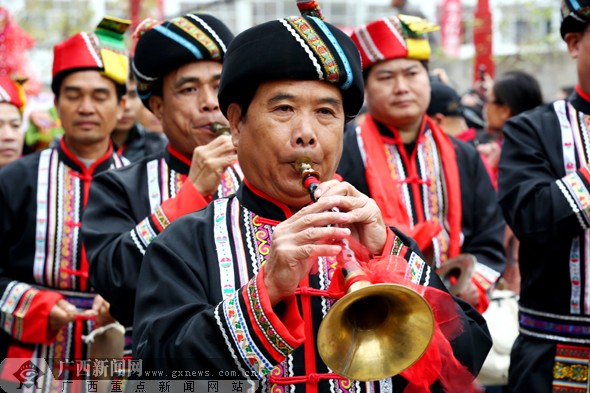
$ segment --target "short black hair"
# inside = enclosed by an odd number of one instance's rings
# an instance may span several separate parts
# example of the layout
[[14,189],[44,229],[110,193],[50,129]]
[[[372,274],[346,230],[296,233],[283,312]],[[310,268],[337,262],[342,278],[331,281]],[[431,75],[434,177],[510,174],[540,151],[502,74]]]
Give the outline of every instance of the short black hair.
[[543,99],[540,85],[535,77],[523,71],[517,70],[502,73],[495,81],[492,90],[495,97],[495,103],[500,104],[504,104],[509,107],[512,117],[526,111],[535,108],[543,103]]

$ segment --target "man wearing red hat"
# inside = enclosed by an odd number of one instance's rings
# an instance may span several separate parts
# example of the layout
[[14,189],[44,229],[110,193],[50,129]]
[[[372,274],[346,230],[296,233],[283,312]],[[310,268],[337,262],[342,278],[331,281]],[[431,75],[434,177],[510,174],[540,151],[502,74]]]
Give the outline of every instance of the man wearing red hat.
[[521,287],[519,302],[519,335],[512,348],[509,376],[510,392],[587,392],[590,388],[589,380],[590,336],[590,151],[589,138],[590,116],[590,0],[563,0],[561,4],[562,20],[560,31],[570,54],[577,66],[577,86],[570,96],[525,112],[508,120],[503,127],[504,139],[499,167],[499,201],[508,224],[520,241],[519,256]]
[[[504,265],[502,242],[504,224],[490,179],[477,151],[471,146],[448,135],[426,115],[430,97],[430,85],[427,64],[430,54],[430,47],[425,34],[437,28],[425,20],[413,16],[401,15],[379,19],[357,29],[351,35],[361,53],[365,83],[367,115],[358,128],[346,131],[343,156],[337,173],[376,200],[382,211],[386,222],[401,229],[413,237],[431,265],[437,268],[449,262],[464,266],[465,276],[458,281],[465,287],[457,289],[458,294],[482,312],[488,305],[487,293],[499,277]],[[474,273],[468,278],[469,265],[475,264]]]
[[22,153],[24,138],[24,133],[22,129],[23,112],[25,107],[26,100],[25,95],[20,82],[13,81],[10,77],[2,76],[0,79],[0,168],[14,161],[20,157]]
[[[2,329],[0,333],[0,357],[5,358],[44,358],[51,364],[37,380],[37,386],[44,391],[76,391],[83,382],[75,379],[75,366],[67,366],[64,361],[82,361],[88,357],[88,345],[81,340],[98,324],[111,321],[106,301],[92,292],[88,280],[88,263],[81,239],[81,217],[87,201],[91,182],[96,174],[125,164],[113,151],[109,136],[122,112],[128,66],[123,37],[130,21],[105,17],[94,32],[78,33],[54,47],[52,88],[55,95],[55,102],[65,133],[58,147],[26,156],[3,169],[0,175],[0,282],[0,317]],[[16,378],[5,363],[2,377]],[[52,374],[62,370],[61,380],[52,380]]]
[[213,127],[228,124],[220,110],[216,94],[227,47],[233,38],[233,34],[223,22],[209,14],[190,13],[161,22],[149,19],[143,22],[135,33],[139,36],[132,65],[137,83],[138,93],[143,102],[161,121],[169,143],[164,151],[141,160],[123,169],[106,173],[92,184],[88,206],[83,218],[83,235],[90,263],[90,280],[95,289],[110,302],[112,315],[127,327],[132,325],[136,285],[143,256],[151,241],[172,222],[186,214],[200,209],[214,199],[235,193],[242,177],[234,147],[228,135],[215,136]]

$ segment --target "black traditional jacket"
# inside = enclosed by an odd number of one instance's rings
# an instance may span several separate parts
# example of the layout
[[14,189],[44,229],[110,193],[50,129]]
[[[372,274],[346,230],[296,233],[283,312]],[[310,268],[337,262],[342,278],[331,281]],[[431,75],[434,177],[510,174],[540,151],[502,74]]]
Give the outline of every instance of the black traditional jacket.
[[[162,153],[148,157],[121,170],[113,171],[98,177],[91,187],[88,205],[83,218],[84,225],[82,234],[84,239],[90,264],[90,281],[96,289],[111,305],[110,312],[118,321],[127,326],[131,326],[133,321],[133,311],[137,279],[145,251],[154,238],[173,221],[185,214],[201,209],[211,201],[212,196],[202,196],[190,182],[185,181],[190,168],[190,161],[185,157],[168,146]],[[235,192],[242,177],[239,165],[235,162],[223,175],[217,191],[213,198],[230,195]]]
[[88,283],[88,264],[81,236],[81,218],[87,202],[90,185],[98,174],[124,165],[129,162],[113,153],[112,147],[88,168],[69,151],[62,140],[58,146],[25,156],[0,170],[0,291],[1,295],[0,306],[0,357],[28,357],[60,360],[71,359],[86,359],[88,347],[82,340],[82,335],[88,334],[95,326],[94,321],[78,319],[55,332],[49,330],[49,311],[62,297],[81,310],[90,309],[96,294]]
[[[192,370],[195,374],[205,372],[212,377],[232,375],[261,382],[261,391],[326,392],[383,392],[400,391],[407,382],[401,376],[367,383],[345,379],[331,372],[318,355],[316,337],[318,326],[335,301],[328,290],[336,270],[336,261],[332,258],[317,258],[318,273],[310,275],[302,281],[296,293],[272,308],[264,283],[264,265],[268,257],[274,228],[277,224],[291,216],[290,210],[253,187],[246,180],[234,196],[215,200],[204,209],[178,219],[150,245],[144,259],[138,285],[135,313],[133,356],[143,360],[143,368],[158,370]],[[464,302],[457,300],[462,329],[452,343],[455,357],[476,375],[492,345],[483,317]],[[444,285],[417,254],[409,238],[391,231],[383,253],[401,257],[409,280],[445,291]],[[441,391],[436,382],[431,391]]]
[[521,275],[520,310],[520,333],[530,337],[562,343],[590,345],[590,174],[589,170],[590,150],[589,126],[590,122],[590,100],[575,93],[566,100],[560,100],[534,109],[509,120],[504,127],[505,138],[499,166],[499,201],[507,221],[520,241],[519,260]]

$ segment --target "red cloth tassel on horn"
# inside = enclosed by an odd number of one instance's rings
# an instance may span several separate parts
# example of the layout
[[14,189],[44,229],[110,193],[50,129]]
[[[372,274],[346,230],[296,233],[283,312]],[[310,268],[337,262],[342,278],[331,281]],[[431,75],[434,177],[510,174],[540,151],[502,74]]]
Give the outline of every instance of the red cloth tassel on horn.
[[[431,342],[423,356],[409,368],[400,373],[409,383],[403,393],[420,393],[430,391],[430,387],[437,379],[447,393],[470,392],[475,378],[464,365],[455,358],[450,342],[464,331],[459,312],[459,307],[455,302],[450,294],[442,290],[418,284],[409,280],[407,261],[399,256],[391,255],[370,259],[369,255],[365,248],[352,237],[348,237],[349,247],[353,250],[359,264],[367,279],[374,284],[383,283],[399,284],[412,289],[424,297],[432,309],[435,321],[434,332]],[[339,268],[329,289],[330,292],[338,293],[347,292],[341,271],[343,259],[338,257]]]

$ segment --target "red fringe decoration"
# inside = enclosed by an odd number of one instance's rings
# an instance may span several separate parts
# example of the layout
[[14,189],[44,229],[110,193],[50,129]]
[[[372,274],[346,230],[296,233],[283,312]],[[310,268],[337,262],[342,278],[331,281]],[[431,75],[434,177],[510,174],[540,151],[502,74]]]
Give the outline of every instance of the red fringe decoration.
[[[430,386],[438,379],[445,391],[450,393],[465,392],[470,392],[475,378],[455,357],[450,342],[464,332],[458,306],[449,293],[432,287],[423,286],[410,281],[407,275],[407,261],[399,256],[389,255],[371,260],[369,254],[363,246],[353,238],[349,236],[348,241],[349,247],[354,253],[359,264],[358,268],[362,269],[368,280],[374,284],[381,283],[399,284],[414,290],[425,298],[433,312],[435,323],[433,338],[424,355],[413,365],[400,374],[410,383],[403,393],[418,393],[430,391]],[[335,273],[329,293],[346,293],[349,285],[342,277],[342,270],[351,271],[350,262],[346,262],[346,268],[343,264],[347,258],[338,257],[339,270]]]

